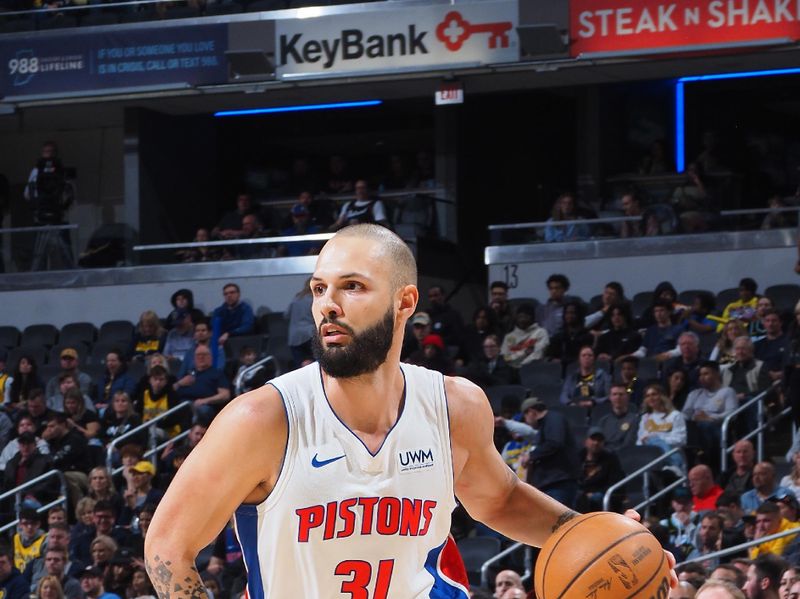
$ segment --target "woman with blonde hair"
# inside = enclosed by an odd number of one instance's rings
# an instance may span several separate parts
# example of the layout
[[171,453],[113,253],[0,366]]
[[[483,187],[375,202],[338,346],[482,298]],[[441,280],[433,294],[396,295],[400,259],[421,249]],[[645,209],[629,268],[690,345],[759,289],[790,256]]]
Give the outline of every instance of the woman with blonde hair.
[[162,351],[166,340],[166,333],[157,314],[151,310],[147,310],[141,314],[140,318],[135,331],[133,341],[133,347],[131,353],[131,358],[137,360],[143,360],[150,354]]
[[747,328],[745,324],[738,320],[729,320],[724,326],[720,334],[719,338],[710,355],[709,360],[716,361],[721,365],[732,363],[735,361],[734,349],[733,351],[734,340],[738,337],[747,335]]
[[54,575],[46,575],[40,579],[37,588],[36,595],[36,599],[64,599],[65,597],[61,583]]
[[89,496],[85,496],[77,502],[75,509],[75,514],[76,524],[73,525],[70,531],[72,539],[77,538],[83,534],[90,531],[93,526],[93,512],[96,501]]
[[[640,420],[637,438],[637,445],[647,445],[659,447],[666,452],[676,448],[682,449],[687,443],[687,431],[686,422],[683,414],[675,409],[664,388],[659,383],[654,383],[647,386],[644,393],[643,410]],[[669,458],[667,468],[674,471],[679,476],[685,475],[685,462],[681,452],[677,452]]]
[[113,505],[116,514],[120,514],[125,502],[117,492],[111,476],[108,470],[105,466],[99,466],[92,469],[89,474],[89,489],[87,496],[97,501],[107,501]]
[[97,535],[90,545],[90,552],[92,560],[92,565],[98,568],[105,570],[118,548],[116,541],[112,537],[105,535]]
[[[111,404],[104,413],[101,422],[102,431],[101,435],[103,441],[106,445],[114,439],[123,435],[142,424],[142,419],[135,411],[131,397],[124,391],[118,391],[113,394]],[[147,431],[142,431],[129,439],[129,443],[135,443],[143,447],[147,445]]]

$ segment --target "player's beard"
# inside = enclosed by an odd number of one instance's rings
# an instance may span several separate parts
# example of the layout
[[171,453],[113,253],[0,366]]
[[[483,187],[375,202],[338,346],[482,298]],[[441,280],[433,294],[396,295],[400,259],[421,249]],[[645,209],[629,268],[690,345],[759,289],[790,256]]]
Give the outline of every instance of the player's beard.
[[312,339],[312,348],[314,356],[325,373],[335,378],[353,378],[376,371],[378,367],[384,363],[393,342],[394,312],[391,306],[385,314],[377,323],[358,333],[348,326],[326,318],[319,324],[335,324],[351,336],[350,344],[325,348],[322,342],[319,327]]

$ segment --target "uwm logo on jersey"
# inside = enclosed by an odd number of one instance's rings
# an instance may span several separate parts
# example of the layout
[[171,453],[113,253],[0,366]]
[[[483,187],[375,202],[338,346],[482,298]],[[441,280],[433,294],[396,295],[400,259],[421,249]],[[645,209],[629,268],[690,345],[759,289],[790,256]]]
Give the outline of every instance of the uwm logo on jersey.
[[459,4],[457,10],[448,5],[404,7],[402,11],[391,9],[344,14],[333,14],[311,19],[283,19],[276,21],[276,43],[277,75],[281,77],[305,74],[332,74],[359,71],[381,71],[442,65],[510,62],[518,60],[519,54],[516,32],[518,10],[516,1],[488,1],[477,4]]
[[434,466],[434,455],[431,448],[418,448],[418,449],[399,451],[397,455],[398,469],[401,474],[423,470]]

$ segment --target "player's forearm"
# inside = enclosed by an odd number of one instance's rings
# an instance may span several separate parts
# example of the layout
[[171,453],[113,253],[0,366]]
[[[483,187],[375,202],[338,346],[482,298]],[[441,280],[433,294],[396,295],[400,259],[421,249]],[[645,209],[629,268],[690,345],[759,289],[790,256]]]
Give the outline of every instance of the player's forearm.
[[200,599],[210,597],[208,592],[201,579],[193,560],[186,556],[180,556],[177,552],[173,552],[167,547],[159,547],[156,542],[155,546],[147,546],[145,553],[145,562],[146,570],[159,599]]

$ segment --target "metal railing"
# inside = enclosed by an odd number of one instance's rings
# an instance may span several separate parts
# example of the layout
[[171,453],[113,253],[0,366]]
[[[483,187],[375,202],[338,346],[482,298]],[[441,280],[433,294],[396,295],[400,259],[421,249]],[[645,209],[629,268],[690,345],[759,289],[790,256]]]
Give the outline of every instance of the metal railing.
[[649,479],[646,475],[653,467],[682,451],[680,448],[674,448],[669,451],[661,455],[608,488],[603,498],[603,511],[610,511],[610,507],[613,493],[627,484],[639,476],[645,475],[643,479],[643,489],[645,500],[634,507],[637,511],[643,507],[648,508],[651,503],[673,489],[685,480],[685,476],[680,478],[651,497]]
[[[115,449],[120,442],[146,430],[150,434],[149,442],[151,449],[156,446],[153,428],[157,423],[174,414],[179,411],[192,406],[192,402],[187,400],[172,408],[162,413],[142,424],[123,434],[109,442],[106,452],[106,465],[110,473],[113,469],[113,457]],[[150,451],[148,455],[153,455]]]
[[[735,443],[727,447],[725,445],[728,435],[729,429],[735,417],[755,404],[757,407],[757,417],[758,427],[741,438],[736,440],[736,442],[743,440],[749,439],[757,435],[757,461],[763,461],[764,447],[763,431],[770,425],[774,418],[767,422],[763,422],[764,406],[763,399],[766,395],[780,384],[780,381],[775,381],[769,388],[753,397],[730,413],[723,421],[721,427],[721,435],[722,443],[720,461],[720,466],[722,473],[727,470],[728,453],[732,451]],[[778,416],[782,416],[790,412],[790,408],[786,408]]]
[[246,376],[253,372],[255,372],[263,366],[271,361],[275,363],[276,370],[275,375],[276,377],[281,374],[279,361],[273,356],[269,355],[259,360],[245,369],[238,372],[233,381],[234,389],[234,395],[237,396],[242,393],[243,382]]
[[[527,546],[523,543],[518,542],[508,547],[485,562],[481,565],[480,574],[480,586],[483,588],[489,588],[489,567],[519,549],[523,549]],[[531,573],[530,569],[527,567],[521,580],[525,581],[530,577]]]
[[225,240],[202,242],[188,242],[159,244],[137,245],[133,246],[133,251],[171,250],[169,249],[188,249],[206,247],[218,247],[248,245],[266,245],[284,243],[293,243],[307,241],[326,241],[334,236],[334,233],[317,233],[315,234],[265,237],[242,239]]
[[690,560],[686,560],[676,565],[676,567],[686,564],[700,562],[737,553],[745,549],[788,536],[795,535],[800,533],[800,526],[750,541],[724,549],[707,554],[701,556]]
[[[59,478],[60,494],[59,498],[37,509],[37,513],[41,513],[56,505],[63,503],[66,510],[68,496],[66,479],[63,473],[57,469],[53,469],[10,490],[0,494],[0,502],[12,496],[16,495],[15,506],[15,513],[19,514],[21,503],[21,499],[19,494],[24,490],[34,486],[50,478],[55,477]],[[17,525],[19,521],[18,518],[0,527],[0,533],[4,532]]]

